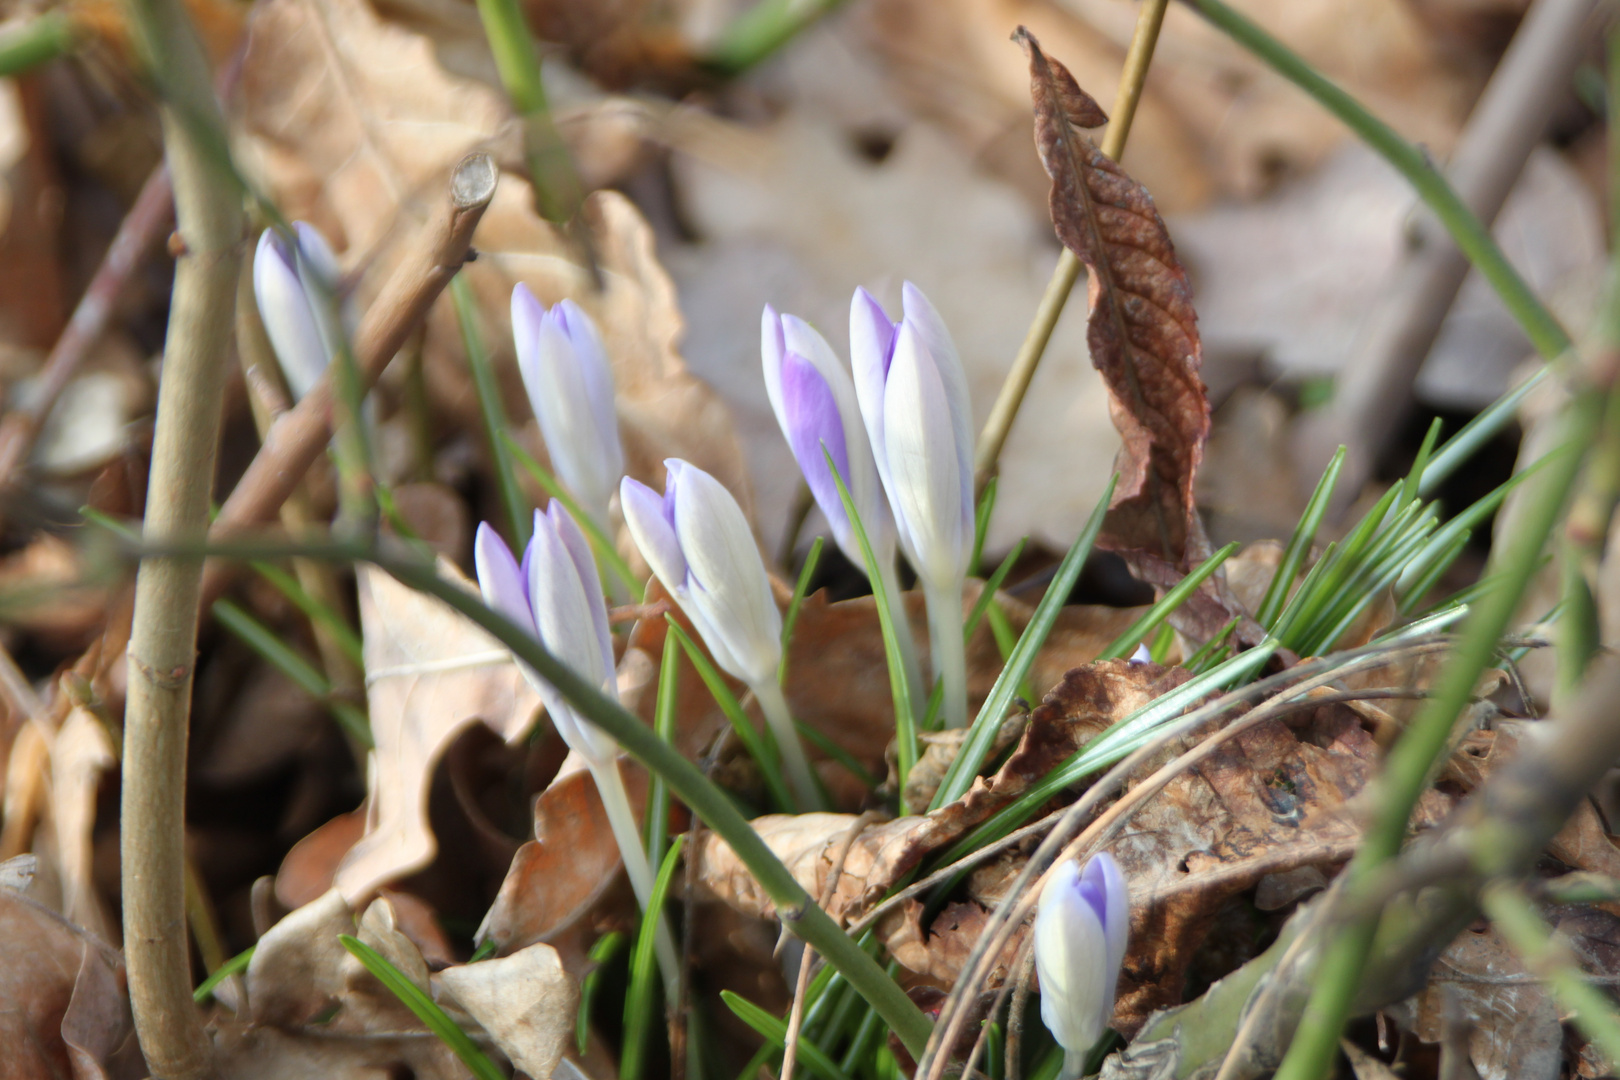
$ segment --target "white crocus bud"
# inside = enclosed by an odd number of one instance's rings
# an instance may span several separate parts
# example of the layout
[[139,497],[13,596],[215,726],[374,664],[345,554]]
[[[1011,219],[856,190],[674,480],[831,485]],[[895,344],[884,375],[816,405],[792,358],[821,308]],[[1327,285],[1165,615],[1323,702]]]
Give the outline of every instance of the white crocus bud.
[[603,342],[593,321],[577,304],[567,298],[547,310],[521,282],[512,294],[512,324],[520,374],[558,478],[600,526],[607,529],[610,497],[624,472],[624,457],[616,418],[612,374]]
[[1083,870],[1072,860],[1053,868],[1041,893],[1034,929],[1034,952],[1040,986],[1042,1019],[1066,1054],[1065,1077],[1079,1077],[1087,1052],[1096,1044],[1112,1017],[1118,978],[1130,931],[1128,888],[1116,862],[1105,852],[1090,858]]
[[335,322],[329,313],[337,312],[342,323],[352,322],[352,312],[337,295],[342,276],[330,247],[318,230],[304,222],[293,222],[296,246],[273,228],[261,234],[253,265],[255,297],[263,325],[294,400],[302,398],[328,368],[345,327]]
[[680,459],[667,459],[666,491],[662,497],[640,482],[626,476],[620,487],[621,506],[629,530],[653,571],[693,623],[716,662],[726,672],[745,683],[755,695],[783,755],[789,785],[802,809],[818,807],[821,798],[776,677],[781,658],[782,619],[771,592],[770,582],[746,518],[733,496],[712,475]]

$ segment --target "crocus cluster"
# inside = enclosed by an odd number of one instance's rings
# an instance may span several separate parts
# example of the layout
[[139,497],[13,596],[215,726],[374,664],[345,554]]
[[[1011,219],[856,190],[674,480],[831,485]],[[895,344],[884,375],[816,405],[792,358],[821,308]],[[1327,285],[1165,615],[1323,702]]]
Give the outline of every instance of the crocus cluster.
[[633,538],[656,576],[690,618],[720,668],[746,684],[758,700],[781,751],[794,798],[806,809],[820,804],[819,794],[776,677],[781,659],[782,619],[771,592],[770,582],[745,515],[730,492],[712,475],[681,459],[667,459],[665,492],[661,494],[627,476],[620,487],[621,508]]
[[1129,928],[1128,888],[1116,861],[1105,852],[1088,859],[1083,869],[1072,859],[1052,868],[1040,897],[1034,930],[1034,954],[1040,986],[1042,1019],[1065,1054],[1065,1078],[1082,1076],[1086,1055],[1109,1024],[1113,1011],[1118,977],[1127,944]]
[[291,238],[271,228],[260,235],[253,266],[254,291],[262,322],[294,400],[302,398],[326,370],[336,352],[340,338],[352,320],[352,310],[337,298],[341,274],[329,244],[318,230],[302,221],[293,223]]
[[[553,501],[546,512],[536,511],[532,538],[520,563],[488,523],[480,524],[475,540],[475,565],[484,603],[533,634],[546,650],[613,700],[618,700],[611,638],[603,590],[593,558],[580,527],[559,502]],[[559,692],[527,664],[519,667],[541,695],[554,726],[569,747],[583,757],[594,778],[634,891],[644,908],[652,893],[654,878],[616,761],[619,748],[614,740],[584,716]],[[678,961],[668,929],[660,920],[655,945],[668,992],[674,994],[678,982]]]
[[766,308],[762,328],[762,353],[767,391],[782,430],[839,544],[856,565],[865,565],[829,470],[828,457],[843,477],[879,565],[865,567],[875,586],[891,593],[891,608],[899,601],[889,564],[896,539],[919,575],[928,605],[932,656],[936,675],[944,684],[944,717],[948,727],[966,724],[965,660],[961,630],[962,590],[973,539],[972,425],[966,381],[956,349],[938,311],[909,281],[902,288],[903,317],[896,323],[865,289],[857,289],[851,305],[850,332],[853,379],[823,338],[800,319]]
[[596,523],[607,529],[610,499],[624,471],[624,457],[615,414],[613,381],[605,348],[594,322],[575,302],[565,299],[548,309],[520,282],[512,293],[511,316],[519,369],[556,474]]

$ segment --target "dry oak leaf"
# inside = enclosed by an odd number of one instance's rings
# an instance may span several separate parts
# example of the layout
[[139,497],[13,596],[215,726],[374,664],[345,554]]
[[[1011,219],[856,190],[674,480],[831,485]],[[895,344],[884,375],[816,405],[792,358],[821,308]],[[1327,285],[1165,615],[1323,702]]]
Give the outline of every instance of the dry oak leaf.
[[534,944],[508,956],[448,968],[432,978],[440,997],[458,1006],[480,1026],[517,1069],[536,1080],[549,1078],[573,1036],[580,995],[555,949],[544,944]]
[[[464,727],[482,721],[510,743],[525,735],[537,714],[540,702],[503,645],[481,628],[437,599],[412,590],[373,566],[362,565],[357,573],[370,723],[376,747],[369,757],[365,831],[337,868],[334,884],[353,906],[379,888],[429,864],[437,847],[427,816],[426,802],[434,767],[446,747]],[[476,588],[451,564],[441,559],[438,566],[440,576],[473,593]]]
[[1033,36],[1021,27],[1014,36],[1029,55],[1037,150],[1053,182],[1049,207],[1058,238],[1088,269],[1088,342],[1093,362],[1109,388],[1111,415],[1124,443],[1116,466],[1121,475],[1102,538],[1107,547],[1148,552],[1183,569],[1206,554],[1207,544],[1194,502],[1194,483],[1210,428],[1210,408],[1201,375],[1201,351],[1189,280],[1149,193],[1079,132],[1107,123],[1107,116],[1061,64],[1044,56]]
[[[910,816],[865,828],[851,842],[849,833],[857,818],[846,814],[767,815],[753,820],[754,828],[810,895],[825,899],[825,909],[836,919],[856,916],[929,854],[952,843],[1017,798],[1106,727],[1186,681],[1186,671],[1111,659],[1072,669],[1034,712],[1016,750],[993,776],[979,779],[961,800],[924,815]],[[707,832],[697,846],[699,880],[714,894],[737,909],[764,918],[775,917],[774,905],[724,839]],[[842,872],[835,884],[828,880],[847,844]]]
[[132,1026],[124,989],[122,960],[116,950],[13,889],[0,889],[0,1075],[28,1080],[67,1077],[77,1080],[101,1080],[107,1057],[123,1043]]

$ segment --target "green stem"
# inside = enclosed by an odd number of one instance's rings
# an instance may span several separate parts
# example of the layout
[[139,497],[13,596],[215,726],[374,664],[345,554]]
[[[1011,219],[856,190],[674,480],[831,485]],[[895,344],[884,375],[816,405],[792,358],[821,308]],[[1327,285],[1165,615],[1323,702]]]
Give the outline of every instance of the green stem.
[[[1588,391],[1576,399],[1565,419],[1566,439],[1546,457],[1541,484],[1529,489],[1523,514],[1505,550],[1494,585],[1476,605],[1428,701],[1390,753],[1369,804],[1377,813],[1357,854],[1346,869],[1346,904],[1355,905],[1372,873],[1399,852],[1412,810],[1428,783],[1431,767],[1449,745],[1455,720],[1469,700],[1478,677],[1489,664],[1529,582],[1595,433],[1603,404],[1602,396]],[[1375,915],[1354,920],[1328,941],[1316,984],[1276,1080],[1316,1080],[1330,1071],[1378,923]]]
[[928,685],[922,677],[915,635],[904,594],[899,585],[899,577],[894,553],[890,552],[887,557],[879,556],[880,570],[873,590],[881,589],[891,616],[896,646],[905,675],[907,686],[911,688],[910,700],[912,705],[914,725],[921,727],[926,706],[920,690]]
[[704,66],[718,74],[729,77],[737,75],[759,63],[777,51],[802,30],[841,4],[844,0],[760,0],[729,24],[704,58]]
[[506,429],[506,420],[491,360],[477,322],[477,305],[471,286],[464,273],[457,273],[450,283],[450,291],[490,447],[496,478],[515,548],[521,552],[528,544],[532,523],[531,509],[517,481],[515,464],[508,442],[501,436]]
[[525,161],[529,170],[537,209],[548,221],[560,225],[572,220],[583,199],[582,185],[566,147],[552,119],[542,81],[539,55],[517,0],[478,0],[477,6],[504,87],[523,123]]
[[0,78],[13,77],[66,54],[74,48],[78,40],[78,34],[66,12],[60,8],[43,13],[17,28],[0,36]]
[[1347,93],[1258,26],[1219,0],[1184,0],[1196,12],[1316,100],[1401,173],[1443,225],[1466,258],[1490,284],[1542,357],[1554,361],[1572,346],[1567,333],[1505,257],[1488,230],[1419,148],[1411,144]]
[[758,701],[779,749],[789,786],[792,790],[796,803],[802,810],[821,809],[824,803],[780,686],[774,679],[766,679],[750,688]]
[[935,676],[944,688],[943,716],[945,728],[966,728],[967,722],[966,669],[962,605],[963,581],[959,578],[941,588],[924,585],[930,631],[930,653]]

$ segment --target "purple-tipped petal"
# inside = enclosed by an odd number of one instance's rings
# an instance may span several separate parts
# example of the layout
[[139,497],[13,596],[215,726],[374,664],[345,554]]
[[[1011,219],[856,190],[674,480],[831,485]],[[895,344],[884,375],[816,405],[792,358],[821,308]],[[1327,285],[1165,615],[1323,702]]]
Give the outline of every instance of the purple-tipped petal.
[[848,529],[848,519],[827,461],[828,454],[846,485],[852,484],[849,458],[842,419],[833,393],[825,378],[802,356],[789,352],[782,365],[782,388],[783,410],[787,417],[789,443],[814,497],[837,534]]
[[[974,427],[966,378],[957,349],[941,316],[921,290],[907,280],[902,289],[904,315],[902,326],[909,326],[914,330],[923,349],[938,373],[950,411],[956,454],[961,475],[971,478],[974,444]],[[963,488],[963,514],[970,523],[974,516],[971,479]]]
[[875,298],[863,288],[857,288],[851,302],[850,327],[850,346],[854,383],[861,413],[877,458],[880,474],[884,469],[883,452],[884,438],[882,401],[895,344],[896,326]]
[[[588,596],[602,598],[604,594],[598,569],[587,539],[577,522],[559,500],[553,499],[546,510],[552,527],[562,542],[573,564],[577,575]],[[609,620],[605,603],[594,603],[589,605],[592,618],[592,629],[602,657],[603,671],[612,672],[615,668]]]
[[919,575],[937,588],[964,574],[973,527],[971,515],[963,513],[963,488],[971,499],[972,473],[964,474],[957,458],[949,408],[940,376],[910,324],[902,324],[884,398],[885,449],[888,489],[900,538]]
[[313,386],[328,365],[330,355],[318,320],[299,274],[297,254],[284,237],[268,229],[260,238],[254,261],[254,290],[263,325],[294,398],[300,398]]
[[685,587],[688,567],[664,498],[646,485],[630,477],[624,477],[620,486],[621,507],[626,523],[638,548],[654,573],[672,595],[678,596]]
[[[1082,874],[1083,878],[1095,882],[1104,897],[1102,922],[1108,947],[1109,970],[1117,973],[1123,961],[1129,937],[1129,889],[1122,872],[1113,857],[1106,852],[1100,852],[1089,860]],[[1109,1001],[1111,1006],[1114,982],[1109,983],[1110,994]]]
[[1107,947],[1102,926],[1091,904],[1082,895],[1079,868],[1070,860],[1053,868],[1040,896],[1034,931],[1034,953],[1040,985],[1042,1019],[1058,1043],[1072,1054],[1085,1051],[1097,1040],[1108,1021],[1112,995],[1106,986],[1118,973],[1107,966]]
[[574,347],[581,366],[588,398],[594,419],[601,453],[614,482],[623,474],[623,454],[614,402],[614,386],[607,351],[594,320],[571,299],[564,299],[553,309]]
[[481,594],[486,605],[534,633],[534,620],[530,606],[527,579],[509,548],[487,522],[479,525],[475,535],[474,554],[475,568]]

